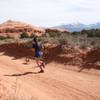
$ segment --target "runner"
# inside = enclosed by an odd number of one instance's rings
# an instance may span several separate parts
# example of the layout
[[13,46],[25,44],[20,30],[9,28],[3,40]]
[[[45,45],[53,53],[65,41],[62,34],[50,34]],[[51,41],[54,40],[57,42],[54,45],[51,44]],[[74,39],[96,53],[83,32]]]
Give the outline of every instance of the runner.
[[37,38],[35,37],[32,43],[33,45],[34,50],[35,48],[35,58],[37,66],[40,68],[40,73],[43,73],[44,72],[43,68],[45,68],[45,66],[42,58],[43,54],[42,49],[42,45],[38,43]]

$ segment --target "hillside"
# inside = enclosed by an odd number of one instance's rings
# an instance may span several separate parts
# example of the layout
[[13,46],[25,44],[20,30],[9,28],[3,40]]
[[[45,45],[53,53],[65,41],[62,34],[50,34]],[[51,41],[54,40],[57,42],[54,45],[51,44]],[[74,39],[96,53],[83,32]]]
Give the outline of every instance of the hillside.
[[33,26],[29,24],[24,23],[16,21],[9,20],[1,24],[0,25],[0,34],[6,35],[7,34],[8,34],[13,37],[14,35],[15,37],[18,36],[23,32],[27,32],[29,34],[36,33],[34,34],[40,35],[44,33],[45,31],[46,30],[40,27]]
[[18,38],[22,32],[25,32],[29,34],[30,36],[33,32],[34,33],[39,36],[40,36],[45,33],[51,32],[58,33],[68,33],[68,32],[67,28],[65,31],[65,29],[57,28],[45,28],[37,27],[32,25],[17,21],[9,20],[1,24],[0,25],[0,35],[6,36],[7,35],[12,36],[10,37],[15,37],[16,38],[17,37]]

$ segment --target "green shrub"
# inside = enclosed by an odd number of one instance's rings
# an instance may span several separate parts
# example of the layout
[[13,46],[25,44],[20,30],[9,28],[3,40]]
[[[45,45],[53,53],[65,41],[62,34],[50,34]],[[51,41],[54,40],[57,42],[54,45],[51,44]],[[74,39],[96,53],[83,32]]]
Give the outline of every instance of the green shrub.
[[29,38],[28,34],[26,32],[22,32],[20,39],[21,38]]
[[32,38],[36,37],[36,36],[33,32],[30,36],[30,38]]
[[50,32],[48,33],[50,37],[56,37],[56,33],[52,32]]
[[72,32],[73,35],[77,35],[82,34],[82,35],[87,34],[88,37],[100,37],[100,29],[95,29],[85,30],[85,29],[80,32]]
[[0,36],[0,40],[3,40],[7,38],[3,36]]
[[100,37],[100,29],[96,29],[96,37]]
[[61,35],[61,33],[59,32],[50,32],[48,33],[50,37],[60,37]]
[[81,33],[79,32],[75,32],[77,31],[71,33],[74,35],[77,35]]
[[68,44],[68,42],[67,38],[59,38],[59,42],[61,45]]
[[87,34],[89,38],[90,37],[100,37],[100,29],[91,29],[89,30],[83,30],[82,29],[81,34]]

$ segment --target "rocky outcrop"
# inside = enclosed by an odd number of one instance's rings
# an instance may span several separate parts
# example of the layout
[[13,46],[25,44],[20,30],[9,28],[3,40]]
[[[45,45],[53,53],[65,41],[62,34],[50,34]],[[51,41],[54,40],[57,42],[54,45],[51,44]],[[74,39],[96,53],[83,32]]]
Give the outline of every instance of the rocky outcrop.
[[12,37],[19,37],[22,32],[27,32],[30,36],[33,32],[34,33],[39,36],[40,36],[45,33],[52,33],[50,32],[54,33],[52,32],[59,33],[69,33],[67,30],[58,28],[45,28],[47,29],[39,27],[38,27],[28,24],[17,21],[15,21],[9,20],[1,24],[0,25],[0,35],[5,35],[3,36],[8,35]]
[[23,23],[16,21],[8,20],[7,22],[0,24],[0,34],[10,34],[11,35],[13,33],[12,37],[15,33],[15,36],[17,34],[21,34],[23,32],[27,32],[30,36],[30,34],[34,33],[38,35],[40,35],[44,33],[45,33],[45,29],[39,27],[33,26],[29,24]]

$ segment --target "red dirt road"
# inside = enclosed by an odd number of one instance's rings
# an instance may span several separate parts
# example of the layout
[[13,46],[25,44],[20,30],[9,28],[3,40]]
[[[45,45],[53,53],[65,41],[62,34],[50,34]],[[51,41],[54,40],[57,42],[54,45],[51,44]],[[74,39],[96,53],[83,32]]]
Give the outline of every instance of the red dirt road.
[[17,98],[18,100],[22,100],[23,97],[23,100],[100,100],[100,76],[98,75],[89,74],[80,72],[81,73],[74,71],[66,70],[60,67],[64,66],[65,65],[59,65],[55,63],[51,63],[46,66],[45,73],[37,73],[39,70],[34,61],[31,61],[27,66],[25,63],[24,59],[18,59],[16,60],[11,57],[3,55],[3,53],[0,53],[0,100],[15,100],[11,98]]

